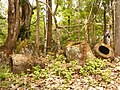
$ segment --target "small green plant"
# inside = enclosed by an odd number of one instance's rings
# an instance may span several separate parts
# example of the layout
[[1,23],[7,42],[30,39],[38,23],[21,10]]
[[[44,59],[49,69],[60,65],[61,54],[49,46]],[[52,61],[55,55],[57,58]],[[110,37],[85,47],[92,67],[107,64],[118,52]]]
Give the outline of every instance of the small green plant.
[[105,81],[107,83],[110,81],[109,76],[111,72],[110,70],[106,70],[107,64],[107,60],[104,60],[96,58],[93,60],[88,60],[90,59],[86,60],[86,62],[85,66],[80,69],[80,74],[83,76],[96,75],[101,75],[103,81]]
[[105,69],[107,66],[107,61],[105,60],[103,60],[96,58],[93,60],[88,60],[90,59],[86,60],[86,62],[85,66],[80,69],[80,74],[84,76],[90,75],[101,74],[103,69]]
[[33,73],[36,75],[39,75],[41,70],[40,66],[36,65],[38,66],[33,67],[34,71]]
[[96,80],[91,78],[89,81],[90,85],[93,86],[97,86],[98,85],[98,81],[96,81]]
[[111,71],[110,70],[106,70],[106,71],[102,73],[102,79],[107,83],[111,82],[110,81],[110,77]]
[[35,78],[40,78],[38,77],[47,78],[48,76],[48,70],[46,69],[41,69],[40,66],[36,66],[32,68],[34,69],[33,73],[35,76]]
[[107,62],[105,60],[101,60],[101,59],[96,58],[93,60],[88,60],[90,59],[86,60],[86,62],[85,66],[80,69],[80,74],[84,76],[88,75],[99,74],[101,73],[101,70],[105,69],[106,66],[107,68]]
[[48,70],[46,69],[41,69],[40,77],[44,78],[48,78]]
[[7,76],[7,73],[2,73],[4,72],[0,73],[0,80],[4,80]]
[[65,60],[65,56],[61,55],[57,55],[59,56],[54,60],[58,61],[62,61]]
[[10,73],[8,67],[7,66],[3,66],[3,69],[1,66],[0,71],[0,80],[3,80],[7,78],[8,76],[9,78]]
[[70,61],[70,63],[68,63],[72,66],[68,67],[64,66],[64,64],[68,65],[65,63],[64,57],[63,56],[59,56],[61,57],[57,57],[55,60],[57,61],[51,66],[51,69],[53,73],[54,74],[58,76],[64,77],[63,78],[67,81],[65,82],[69,82],[72,78],[72,76],[74,72],[75,67],[77,64],[77,62],[75,61]]
[[61,73],[61,74],[66,80],[66,82],[69,82],[72,78],[73,71],[71,70],[63,69]]

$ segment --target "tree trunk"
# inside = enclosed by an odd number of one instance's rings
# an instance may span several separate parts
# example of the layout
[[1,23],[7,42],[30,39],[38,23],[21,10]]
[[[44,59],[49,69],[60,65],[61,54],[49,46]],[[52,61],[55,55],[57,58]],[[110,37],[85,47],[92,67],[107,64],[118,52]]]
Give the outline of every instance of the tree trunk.
[[19,34],[20,20],[20,3],[19,2],[21,1],[17,0],[9,0],[8,5],[8,36],[5,44],[2,49],[7,55],[11,54],[14,48],[15,43],[17,39],[18,34]]
[[104,6],[104,43],[107,44],[106,37],[106,3]]
[[114,9],[116,9],[114,7],[116,6],[113,4],[114,0],[111,0],[111,18],[112,16],[111,24],[112,28],[111,26],[111,32],[112,38],[111,42],[111,46],[114,50],[114,36],[115,32],[114,34],[115,30],[115,21],[114,23],[115,17],[115,13],[114,15],[115,11]]
[[[67,9],[70,10],[70,11],[67,17],[69,18],[67,19],[68,25],[68,32],[70,32],[71,19],[71,15],[70,17],[71,13],[71,3],[72,1],[71,0],[67,0],[68,4]],[[70,36],[69,33],[68,35]]]
[[56,55],[59,55],[61,53],[61,49],[60,38],[61,37],[60,33],[60,29],[57,27],[59,27],[57,22],[56,15],[58,8],[59,4],[59,0],[57,0],[57,2],[55,10],[53,15],[55,27],[56,34],[56,38],[57,50]]
[[[44,21],[44,38],[46,38],[44,39],[44,55],[46,55],[46,52],[47,52],[47,17],[45,21],[45,17],[43,21]],[[46,13],[47,14],[47,12]],[[46,22],[45,22],[46,21]]]
[[115,56],[120,56],[120,0],[116,0],[116,4],[115,17]]
[[[51,43],[52,39],[52,11],[51,13],[52,7],[52,0],[48,0],[48,2],[47,2],[50,8],[48,8],[48,22],[47,31],[48,29],[47,34],[47,48],[50,48],[51,46],[52,41]],[[51,7],[51,11],[50,9]]]
[[25,39],[29,39],[30,35],[30,24],[32,16],[32,12],[33,10],[31,6],[30,7],[30,3],[29,0],[25,0],[25,1],[21,3],[21,13],[20,11],[21,15],[21,23],[20,21],[21,25],[20,30],[20,35],[19,33],[18,39],[24,40]]
[[40,21],[39,14],[39,4],[38,0],[36,0],[37,13],[37,17],[36,28],[36,52],[39,56],[39,47],[40,43],[39,38],[39,25]]

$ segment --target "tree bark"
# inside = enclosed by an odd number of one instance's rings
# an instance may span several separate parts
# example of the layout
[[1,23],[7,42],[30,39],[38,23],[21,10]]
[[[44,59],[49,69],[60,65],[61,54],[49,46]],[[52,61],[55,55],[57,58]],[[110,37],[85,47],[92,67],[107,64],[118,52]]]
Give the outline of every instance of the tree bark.
[[[44,21],[44,38],[45,38],[44,41],[44,55],[46,55],[47,49],[47,22],[45,22],[46,21],[48,20],[45,20],[45,17],[43,21]],[[47,12],[46,13],[47,15]]]
[[116,4],[115,17],[115,56],[120,56],[120,0],[116,0]]
[[8,37],[7,37],[5,45],[2,47],[2,49],[7,55],[11,54],[14,48],[15,43],[17,39],[18,34],[19,34],[20,20],[20,3],[19,2],[21,1],[17,0],[9,0],[8,5]]
[[[51,47],[52,39],[52,11],[51,13],[52,7],[52,0],[46,0],[49,2],[47,2],[50,8],[48,8],[48,22],[47,31],[48,29],[47,34],[47,48],[50,48]],[[51,11],[50,9],[51,7]]]
[[21,24],[20,29],[20,33],[18,37],[18,39],[24,40],[25,39],[29,39],[30,35],[30,26],[32,15],[33,8],[31,6],[29,0],[24,0],[26,1],[22,2],[24,4],[21,4],[21,13],[20,11],[21,15],[21,23],[20,21]]
[[37,17],[36,28],[36,52],[39,56],[39,47],[40,43],[39,36],[39,26],[40,22],[39,13],[39,4],[38,0],[36,0],[37,13]]
[[57,0],[57,4],[55,10],[53,14],[54,21],[56,34],[56,40],[57,46],[57,50],[58,56],[61,52],[61,48],[60,39],[61,36],[60,33],[60,29],[57,27],[59,27],[57,21],[56,16],[55,18],[58,8],[59,4],[59,0]]
[[107,44],[106,37],[106,30],[107,32],[106,27],[106,3],[104,6],[104,43]]

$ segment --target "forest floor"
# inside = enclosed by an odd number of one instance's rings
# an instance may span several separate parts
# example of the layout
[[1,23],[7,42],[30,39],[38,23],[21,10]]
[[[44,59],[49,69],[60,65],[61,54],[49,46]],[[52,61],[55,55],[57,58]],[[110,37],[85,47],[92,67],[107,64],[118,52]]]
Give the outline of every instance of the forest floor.
[[[35,66],[33,72],[33,73],[28,74],[22,73],[18,75],[19,74],[14,74],[9,72],[9,67],[5,65],[1,65],[0,68],[0,90],[120,90],[120,58],[116,58],[112,63],[107,62],[107,66],[101,68],[103,62],[96,63],[98,66],[97,71],[97,73],[95,68],[94,68],[91,69],[90,64],[93,68],[94,67],[95,62],[93,65],[90,61],[85,68],[81,67],[83,69],[75,69],[76,65],[78,68],[79,66],[74,62],[72,62],[71,66],[67,65],[64,61],[64,58],[60,56],[56,59],[51,58],[51,57],[48,58],[48,62],[47,65],[45,69],[40,69],[39,66]],[[98,73],[98,70],[99,71],[101,72]],[[62,66],[61,64],[62,62]]]

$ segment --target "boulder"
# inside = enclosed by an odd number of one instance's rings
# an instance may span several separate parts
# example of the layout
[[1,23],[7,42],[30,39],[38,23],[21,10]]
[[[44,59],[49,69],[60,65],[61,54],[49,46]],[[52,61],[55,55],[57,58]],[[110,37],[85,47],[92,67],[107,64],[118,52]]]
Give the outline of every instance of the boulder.
[[82,41],[80,42],[69,42],[67,46],[66,47],[66,52],[67,62],[70,62],[72,60],[76,60],[81,64],[79,65],[84,65],[84,64],[86,60],[86,58],[90,58],[91,60],[94,59],[94,56],[89,45],[86,41]]
[[20,74],[22,72],[27,73],[28,71],[28,69],[32,69],[32,67],[36,65],[40,65],[41,68],[45,68],[45,63],[42,58],[37,58],[30,55],[17,54],[13,54],[13,56],[12,54],[10,58],[11,62],[11,68],[14,74],[15,73]]

